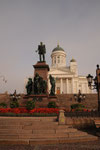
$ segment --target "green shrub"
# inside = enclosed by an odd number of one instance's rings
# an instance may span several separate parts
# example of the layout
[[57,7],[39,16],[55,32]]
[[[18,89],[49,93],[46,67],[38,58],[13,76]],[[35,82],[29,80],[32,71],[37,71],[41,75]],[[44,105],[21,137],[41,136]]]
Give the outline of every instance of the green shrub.
[[76,108],[75,111],[83,111],[83,108]]
[[73,104],[71,105],[71,109],[81,110],[81,109],[85,108],[85,106],[81,104],[77,103],[79,104]]
[[0,102],[0,107],[7,108],[7,104],[3,102],[1,104]]
[[11,101],[10,104],[10,108],[18,108],[19,107],[19,103],[16,101]]
[[33,98],[34,104],[37,100],[38,102],[38,98],[36,97]]
[[27,101],[26,105],[26,109],[29,110],[31,110],[35,108],[35,102],[31,100],[29,101]]
[[56,102],[54,101],[52,101],[48,103],[48,108],[56,108]]

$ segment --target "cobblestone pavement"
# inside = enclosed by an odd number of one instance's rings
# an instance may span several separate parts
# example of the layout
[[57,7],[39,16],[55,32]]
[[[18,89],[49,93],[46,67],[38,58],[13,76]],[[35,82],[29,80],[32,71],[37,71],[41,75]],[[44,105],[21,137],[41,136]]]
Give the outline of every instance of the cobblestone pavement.
[[76,143],[64,144],[50,145],[38,145],[34,146],[26,145],[11,145],[13,146],[9,145],[0,145],[0,150],[100,150],[100,138],[98,141],[86,142]]

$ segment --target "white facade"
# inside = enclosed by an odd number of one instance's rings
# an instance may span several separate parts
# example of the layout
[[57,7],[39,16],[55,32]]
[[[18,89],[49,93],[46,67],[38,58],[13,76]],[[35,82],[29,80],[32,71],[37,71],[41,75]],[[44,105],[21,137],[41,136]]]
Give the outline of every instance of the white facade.
[[[50,70],[48,75],[48,79],[49,79],[49,75],[51,74],[55,79],[56,83],[56,89],[55,87],[56,94],[65,94],[69,93],[67,94],[78,93],[80,89],[81,91],[81,93],[91,93],[91,91],[88,86],[88,82],[86,77],[82,76],[79,76],[78,73],[78,69],[76,60],[72,59],[70,62],[70,66],[67,67],[66,62],[66,54],[64,50],[58,45],[57,46],[52,52],[51,56],[52,62]],[[50,92],[50,83],[48,80],[49,89]]]

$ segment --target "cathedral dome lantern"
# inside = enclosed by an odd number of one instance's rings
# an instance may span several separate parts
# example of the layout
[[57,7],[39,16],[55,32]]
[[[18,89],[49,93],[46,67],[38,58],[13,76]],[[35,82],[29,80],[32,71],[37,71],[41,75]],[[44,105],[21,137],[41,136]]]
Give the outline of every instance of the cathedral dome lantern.
[[69,61],[71,62],[75,62],[77,61],[73,58]]
[[65,67],[66,65],[66,54],[63,48],[60,47],[58,43],[57,47],[52,50],[51,59],[52,57],[52,67],[54,68]]

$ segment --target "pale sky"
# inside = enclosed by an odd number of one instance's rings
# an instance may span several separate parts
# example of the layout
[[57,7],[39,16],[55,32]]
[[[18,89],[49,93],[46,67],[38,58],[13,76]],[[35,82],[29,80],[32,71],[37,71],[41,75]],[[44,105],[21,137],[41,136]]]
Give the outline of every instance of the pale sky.
[[46,46],[46,50],[47,52],[46,57],[46,62],[51,66],[51,60],[50,56],[53,49],[57,46],[57,42],[59,41],[60,45],[65,51],[67,54],[67,58],[66,62],[69,67],[69,62],[72,57],[77,61],[78,65],[78,69],[79,75],[83,75],[85,76],[89,73],[95,75],[96,65],[100,63],[100,0],[0,0],[0,76],[4,75],[7,80],[7,83],[4,83],[0,77],[0,93],[7,91],[12,93],[16,88],[17,92],[24,92],[24,80],[26,77],[33,76],[34,71],[32,65],[36,64],[38,60],[38,54],[34,52],[37,49],[38,45],[42,40]]

